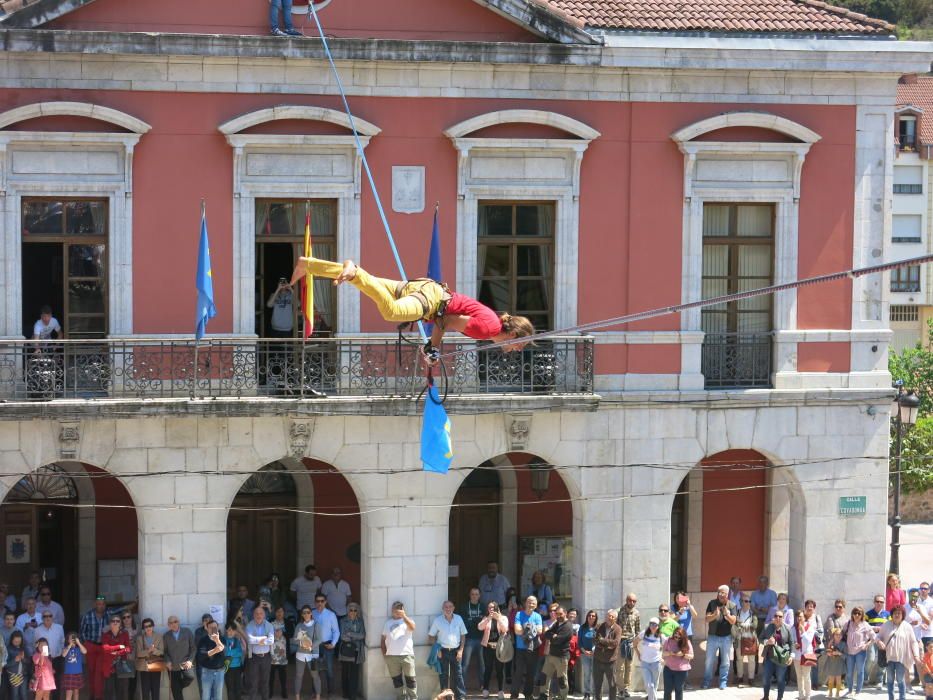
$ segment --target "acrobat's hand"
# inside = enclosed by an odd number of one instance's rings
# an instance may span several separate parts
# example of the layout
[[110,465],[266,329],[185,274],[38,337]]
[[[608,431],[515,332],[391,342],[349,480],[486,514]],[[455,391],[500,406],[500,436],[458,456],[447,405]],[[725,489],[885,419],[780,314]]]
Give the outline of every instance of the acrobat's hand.
[[439,348],[433,346],[429,339],[421,349],[422,356],[426,364],[430,367],[436,366],[440,360],[440,352]]

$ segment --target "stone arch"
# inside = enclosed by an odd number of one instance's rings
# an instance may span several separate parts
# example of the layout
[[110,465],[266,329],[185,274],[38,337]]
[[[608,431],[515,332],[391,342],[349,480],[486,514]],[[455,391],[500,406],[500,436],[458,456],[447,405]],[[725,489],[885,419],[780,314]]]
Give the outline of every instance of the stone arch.
[[[498,499],[498,557],[500,570],[522,596],[525,586],[521,545],[522,538],[540,537],[545,538],[573,537],[582,522],[578,520],[577,505],[573,498],[575,486],[567,480],[565,472],[554,469],[549,461],[534,453],[513,451],[499,454],[486,460],[473,469],[464,469],[451,500],[452,506],[458,502],[462,489],[478,469],[494,469],[499,480]],[[540,505],[536,502],[539,498],[531,489],[529,467],[534,463],[550,468],[548,490],[540,495]],[[573,584],[581,556],[572,556],[572,570],[560,571],[562,584],[560,588],[568,593],[567,597],[574,595]],[[460,572],[471,579],[485,573],[485,561],[479,571]],[[449,529],[453,532],[458,515],[452,507],[449,521]],[[464,557],[458,552],[456,558],[451,550],[451,563]],[[450,547],[461,546],[451,541]]]
[[553,127],[566,132],[581,139],[589,141],[600,137],[600,132],[580,121],[559,113],[543,110],[521,109],[513,109],[485,113],[460,122],[445,130],[444,134],[450,138],[462,138],[476,131],[492,126],[511,123],[527,123]]
[[144,134],[151,130],[151,126],[145,122],[129,114],[115,109],[92,103],[64,101],[50,101],[29,104],[0,113],[0,129],[4,128],[22,121],[43,117],[56,116],[74,116],[88,118],[109,123],[140,135]]
[[[793,467],[787,466],[771,452],[753,446],[747,449],[735,447],[707,456],[685,475],[680,488],[686,489],[685,538],[686,590],[693,595],[712,591],[735,575],[741,576],[743,589],[751,589],[762,572],[770,577],[772,589],[789,591],[792,600],[799,603],[804,594],[806,506],[802,488]],[[716,520],[723,517],[744,523],[742,528],[725,528],[743,541],[723,544],[708,552],[704,552],[709,533],[717,529]],[[677,537],[672,525],[672,564],[677,556],[673,546]]]
[[[255,595],[255,581],[236,581],[238,564],[233,558],[243,524],[233,513],[251,479],[265,472],[281,471],[289,476],[294,488],[293,493],[280,504],[276,498],[270,498],[263,517],[267,520],[281,522],[264,525],[273,529],[284,526],[284,532],[293,542],[286,553],[278,558],[286,564],[279,566],[280,586],[286,590],[294,577],[302,574],[305,566],[310,563],[318,564],[318,575],[325,580],[333,566],[341,566],[356,598],[359,596],[361,531],[360,524],[360,501],[357,488],[340,470],[329,462],[310,457],[299,458],[289,455],[236,475],[229,485],[233,492],[228,501],[226,536],[227,540],[227,589],[241,583],[249,584],[251,595]],[[328,509],[340,514],[355,513],[356,525],[335,536],[328,529]],[[248,508],[262,508],[261,504],[248,505],[241,503],[248,520],[260,517],[250,515]],[[344,485],[335,487],[330,477],[336,477]],[[348,537],[354,540],[350,545],[340,548]],[[255,572],[257,576],[265,576],[261,567]],[[256,523],[247,523],[247,527],[255,529]]]
[[673,133],[671,137],[675,142],[680,143],[690,141],[702,135],[719,129],[737,127],[748,127],[761,128],[779,132],[805,143],[812,144],[820,140],[821,136],[810,129],[796,122],[777,115],[761,112],[746,112],[729,112],[698,121]]
[[[274,107],[257,110],[247,113],[221,124],[217,129],[226,135],[235,134],[252,127],[272,121],[285,120],[305,120],[327,122],[352,130],[350,119],[345,112],[322,107],[298,105],[280,105]],[[379,127],[354,115],[353,124],[360,135],[370,137],[378,135],[381,131]]]
[[[61,460],[44,464],[25,472],[0,476],[0,531],[21,531],[30,535],[30,568],[44,571],[52,587],[53,595],[65,606],[67,619],[73,619],[90,607],[96,595],[100,593],[112,600],[130,599],[138,594],[138,519],[135,502],[124,480],[116,473],[89,463],[72,460]],[[47,479],[66,478],[73,489],[73,500],[58,498],[49,488]],[[23,486],[27,479],[42,495],[17,501],[10,500],[18,484]],[[58,554],[42,544],[45,538],[62,544]],[[22,517],[28,515],[25,506],[33,510],[31,526]],[[12,525],[9,516],[11,508],[19,511]]]

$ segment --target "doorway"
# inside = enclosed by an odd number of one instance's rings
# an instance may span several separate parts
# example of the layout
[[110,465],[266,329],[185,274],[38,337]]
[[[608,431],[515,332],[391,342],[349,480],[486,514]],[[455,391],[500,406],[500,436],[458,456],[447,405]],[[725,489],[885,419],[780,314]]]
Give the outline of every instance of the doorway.
[[247,585],[253,597],[272,572],[278,572],[281,586],[286,586],[295,576],[296,522],[297,491],[294,479],[279,461],[264,468],[249,478],[235,497],[227,520],[227,586]]
[[449,527],[449,564],[453,575],[449,576],[448,596],[456,605],[463,605],[468,599],[469,589],[477,585],[479,578],[485,573],[488,561],[501,562],[500,551],[500,517],[501,485],[498,473],[493,469],[482,468],[473,470],[464,481],[456,494],[451,511]]
[[107,303],[107,258],[108,208],[106,200],[29,198],[22,201],[22,314],[24,336],[32,338],[34,325],[43,306],[50,305],[67,338],[103,338],[108,332]]

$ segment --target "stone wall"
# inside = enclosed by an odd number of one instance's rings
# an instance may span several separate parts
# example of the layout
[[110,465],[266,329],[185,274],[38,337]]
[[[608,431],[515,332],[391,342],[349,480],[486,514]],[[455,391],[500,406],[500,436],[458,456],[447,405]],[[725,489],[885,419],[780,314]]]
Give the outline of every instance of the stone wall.
[[[903,524],[914,523],[933,523],[933,488],[924,492],[916,493],[902,493],[900,505],[901,515],[901,520]],[[889,514],[893,514],[893,496],[889,496]]]

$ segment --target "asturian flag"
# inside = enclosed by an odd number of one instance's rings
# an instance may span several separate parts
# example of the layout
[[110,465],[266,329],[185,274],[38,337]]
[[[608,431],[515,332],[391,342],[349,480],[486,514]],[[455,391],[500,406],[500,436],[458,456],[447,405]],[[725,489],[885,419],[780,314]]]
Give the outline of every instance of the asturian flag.
[[206,218],[206,213],[202,206],[202,213],[199,248],[196,277],[197,300],[196,315],[196,340],[200,340],[205,334],[208,320],[216,315],[216,308],[214,302],[212,275]]
[[436,387],[432,384],[428,389],[425,404],[423,419],[421,447],[421,456],[424,471],[446,474],[453,459],[453,453],[451,433],[451,423],[442,404]]

